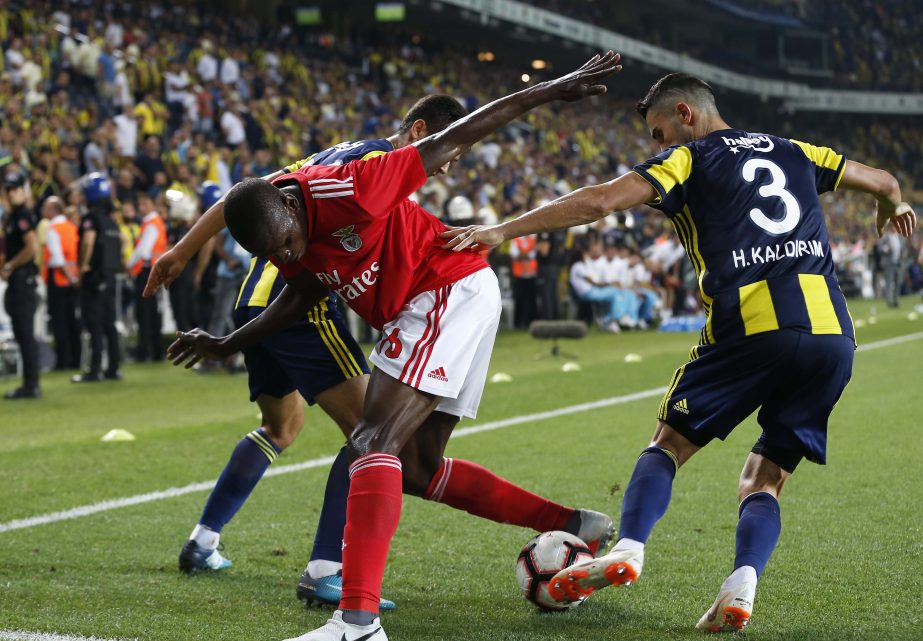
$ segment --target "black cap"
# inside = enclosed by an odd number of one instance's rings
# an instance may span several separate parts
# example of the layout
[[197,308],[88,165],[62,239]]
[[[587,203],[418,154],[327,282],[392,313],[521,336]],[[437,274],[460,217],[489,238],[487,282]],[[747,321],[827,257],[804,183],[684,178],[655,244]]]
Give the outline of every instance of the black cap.
[[3,185],[8,189],[22,187],[26,184],[26,178],[25,174],[18,170],[14,170],[4,173]]

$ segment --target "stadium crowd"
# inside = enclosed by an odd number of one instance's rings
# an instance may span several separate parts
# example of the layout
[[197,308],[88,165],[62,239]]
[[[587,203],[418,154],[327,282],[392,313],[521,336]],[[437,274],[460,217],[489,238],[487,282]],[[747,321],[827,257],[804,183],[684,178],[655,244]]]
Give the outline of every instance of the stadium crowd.
[[[166,308],[178,329],[203,326],[215,331],[228,321],[236,287],[246,273],[247,256],[223,238],[204,250],[186,276],[171,287],[168,305],[141,301],[139,293],[152,261],[183,234],[216,196],[244,177],[264,175],[340,141],[390,136],[405,110],[421,95],[437,92],[457,96],[470,110],[515,88],[519,72],[413,38],[371,46],[319,32],[303,33],[284,25],[266,39],[257,21],[211,15],[206,27],[194,10],[146,3],[64,5],[41,1],[0,5],[0,40],[3,44],[3,70],[0,79],[0,162],[10,190],[17,175],[26,176],[29,205],[47,220],[37,231],[42,246],[35,255],[53,289],[79,288],[82,274],[49,270],[48,230],[63,225],[86,226],[88,174],[100,174],[111,179],[111,217],[119,229],[119,314],[122,333],[140,333],[136,359],[160,359],[160,320]],[[527,239],[500,248],[491,259],[496,269],[509,277],[514,325],[525,328],[535,318],[556,318],[564,301],[608,331],[649,326],[659,319],[696,310],[694,278],[670,225],[651,209],[615,213],[593,228]],[[656,151],[631,101],[609,96],[603,109],[561,106],[536,111],[475,148],[445,177],[431,182],[417,195],[424,207],[451,224],[504,219],[584,185],[620,175]],[[887,281],[891,295],[921,289],[921,248],[890,238],[878,243],[871,234],[872,201],[839,195],[825,197],[834,249],[844,268],[844,287],[871,297]],[[923,163],[923,130],[901,120],[889,125],[856,118],[849,128],[772,112],[761,123],[775,133],[806,139],[892,170],[909,189],[919,177],[908,172]],[[80,317],[65,313],[49,299],[60,368],[79,367],[80,353],[60,351]],[[874,61],[866,56],[868,64],[885,65],[896,74],[909,62],[902,57]],[[169,19],[173,10],[183,11],[183,26]],[[11,206],[6,194],[1,204],[7,212]]]
[[[827,44],[832,78],[812,77],[812,84],[819,82],[838,88],[856,88],[908,92],[923,92],[923,51],[919,43],[919,22],[923,6],[918,0],[856,0],[849,2],[811,2],[804,0],[709,0],[696,8],[701,11],[719,11],[741,18],[745,29],[747,22],[789,26],[791,33],[828,34]],[[784,76],[774,58],[750,58],[705,38],[676,31],[675,21],[646,18],[640,21],[619,20],[619,8],[613,3],[586,1],[576,2],[561,0],[526,0],[530,4],[595,24],[608,26],[613,30],[649,43],[670,49],[679,45],[691,56],[745,73]]]

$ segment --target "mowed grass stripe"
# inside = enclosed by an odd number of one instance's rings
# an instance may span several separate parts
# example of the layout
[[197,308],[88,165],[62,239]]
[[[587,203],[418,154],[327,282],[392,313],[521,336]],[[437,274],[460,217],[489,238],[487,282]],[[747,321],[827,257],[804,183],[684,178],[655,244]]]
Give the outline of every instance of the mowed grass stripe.
[[[0,533],[29,528],[79,518],[113,510],[186,495],[197,492],[208,491],[214,488],[216,481],[206,481],[122,498],[103,501],[93,504],[0,523]],[[553,410],[516,416],[457,430],[451,438],[457,438],[527,423],[535,422],[641,400],[661,395],[667,390],[664,386],[638,392],[569,406]],[[283,475],[332,464],[335,456],[327,456],[268,469],[266,477]],[[868,343],[859,347],[859,351],[868,351],[900,344],[923,338],[923,332],[910,334]]]
[[8,631],[0,630],[0,641],[107,641],[97,637],[87,637],[35,632],[21,631]]

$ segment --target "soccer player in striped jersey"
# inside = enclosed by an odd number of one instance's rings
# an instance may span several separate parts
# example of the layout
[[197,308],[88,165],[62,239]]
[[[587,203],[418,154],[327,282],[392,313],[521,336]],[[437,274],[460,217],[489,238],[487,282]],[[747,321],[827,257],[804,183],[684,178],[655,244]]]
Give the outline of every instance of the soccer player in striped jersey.
[[640,455],[624,497],[617,543],[606,556],[562,570],[552,581],[550,593],[560,601],[582,600],[600,586],[634,584],[641,572],[646,540],[669,504],[675,473],[692,455],[716,437],[722,440],[757,408],[762,433],[745,462],[738,487],[739,509],[734,570],[696,627],[713,632],[741,630],[749,623],[758,580],[782,531],[778,495],[801,459],[825,464],[828,417],[850,378],[855,345],[854,329],[836,278],[819,194],[839,188],[860,191],[876,197],[878,235],[890,224],[904,237],[915,229],[915,213],[901,197],[900,185],[890,173],[850,161],[828,147],[732,128],[719,114],[711,87],[693,76],[676,73],[660,79],[637,106],[663,152],[609,183],[583,188],[500,226],[460,228],[443,234],[453,249],[496,245],[510,238],[592,222],[610,213],[646,203],[662,211],[672,223],[696,271],[707,320],[688,362],[676,370],[661,404],[652,443]]

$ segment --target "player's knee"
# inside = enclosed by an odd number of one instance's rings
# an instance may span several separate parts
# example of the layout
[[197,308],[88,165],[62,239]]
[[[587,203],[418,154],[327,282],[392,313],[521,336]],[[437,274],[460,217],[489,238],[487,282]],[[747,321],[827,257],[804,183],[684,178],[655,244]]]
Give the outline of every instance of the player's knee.
[[662,450],[673,459],[677,469],[692,457],[700,448],[665,422],[660,421],[650,445]]
[[779,498],[786,481],[791,474],[768,459],[756,456],[751,454],[741,474],[738,486],[738,502],[743,501],[747,496],[757,493],[767,493]]
[[263,428],[278,447],[283,450],[287,449],[294,441],[301,431],[303,424],[303,413],[297,413],[282,417],[274,417],[268,420],[264,417]]
[[349,437],[347,444],[347,452],[351,460],[373,453],[382,453],[397,456],[400,452],[400,447],[395,436],[386,426],[369,422],[363,418],[358,423]]

